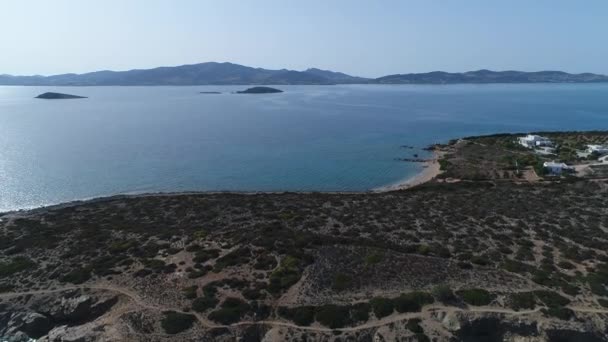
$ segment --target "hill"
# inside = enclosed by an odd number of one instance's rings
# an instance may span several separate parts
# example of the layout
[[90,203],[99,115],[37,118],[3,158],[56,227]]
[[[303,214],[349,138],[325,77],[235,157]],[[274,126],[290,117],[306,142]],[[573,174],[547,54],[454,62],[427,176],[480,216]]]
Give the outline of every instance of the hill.
[[470,83],[581,83],[608,82],[608,76],[590,73],[572,74],[560,71],[543,71],[535,72],[479,70],[461,73],[453,73],[438,71],[423,73],[398,74],[385,76],[374,79],[353,76],[338,72],[313,68],[301,71],[283,69],[275,70],[251,67],[230,63],[207,62],[206,63],[149,69],[138,69],[126,71],[100,71],[82,74],[65,74],[49,76],[24,76],[0,75],[0,85],[53,86],[139,86],[180,85],[322,85],[345,84],[447,84]]
[[560,71],[546,71],[532,72],[510,71],[503,71],[499,72],[487,70],[480,70],[461,73],[453,73],[438,71],[426,73],[416,73],[389,75],[375,79],[373,83],[388,84],[451,84],[474,83],[579,83],[608,82],[608,76],[589,73],[575,74],[571,74]]
[[222,63],[210,62],[198,64],[125,71],[103,71],[81,74],[65,74],[50,76],[22,76],[0,75],[0,85],[56,86],[118,86],[175,85],[239,85],[262,84],[293,85],[327,85],[341,83],[357,83],[367,80],[345,74],[311,69],[305,71],[281,70],[272,70],[249,67],[231,63]]

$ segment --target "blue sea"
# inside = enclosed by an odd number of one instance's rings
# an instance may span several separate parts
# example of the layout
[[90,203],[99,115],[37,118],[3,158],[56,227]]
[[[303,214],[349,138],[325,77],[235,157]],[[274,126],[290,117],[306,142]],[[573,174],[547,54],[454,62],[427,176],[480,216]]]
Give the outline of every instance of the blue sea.
[[[59,203],[72,200],[128,193],[190,191],[363,191],[391,184],[415,175],[421,169],[421,164],[401,162],[394,159],[427,155],[420,148],[456,137],[503,132],[525,132],[539,130],[571,130],[608,129],[608,84],[521,84],[517,85],[395,85],[281,86],[282,94],[242,95],[231,93],[246,88],[242,86],[146,87],[0,87],[0,212]],[[48,90],[90,97],[77,100],[38,100],[35,96]],[[223,91],[221,95],[199,94],[203,91]],[[400,145],[411,145],[416,149],[404,149]]]

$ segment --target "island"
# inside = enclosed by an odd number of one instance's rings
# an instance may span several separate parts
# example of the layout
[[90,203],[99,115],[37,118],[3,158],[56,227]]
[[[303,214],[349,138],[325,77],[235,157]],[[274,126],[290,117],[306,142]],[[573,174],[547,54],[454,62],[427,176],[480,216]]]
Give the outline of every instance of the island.
[[86,97],[74,95],[60,93],[50,92],[46,92],[35,97],[35,98],[40,99],[79,99],[86,98]]
[[235,93],[242,94],[257,94],[278,93],[282,93],[283,91],[281,90],[269,87],[259,86],[260,87],[255,87],[249,88],[243,91],[238,91]]
[[221,94],[221,92],[215,91],[202,91],[204,92],[200,92],[200,94]]
[[[148,341],[608,341],[608,189],[608,131],[587,132],[545,132],[468,137],[433,146],[438,174],[423,184],[399,191],[347,193],[192,193],[122,195],[0,215],[0,341],[17,335],[42,340],[95,341],[99,340]],[[557,173],[556,162],[568,165]]]

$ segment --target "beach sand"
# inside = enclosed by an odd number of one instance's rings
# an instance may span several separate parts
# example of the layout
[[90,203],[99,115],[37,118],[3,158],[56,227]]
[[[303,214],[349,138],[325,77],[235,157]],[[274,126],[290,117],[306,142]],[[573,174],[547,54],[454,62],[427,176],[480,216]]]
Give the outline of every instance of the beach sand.
[[415,176],[400,181],[393,184],[388,185],[377,188],[372,191],[376,192],[384,192],[391,191],[408,189],[413,187],[430,181],[441,173],[440,169],[440,165],[438,161],[442,156],[440,152],[434,151],[432,160],[423,164],[424,166],[423,170]]

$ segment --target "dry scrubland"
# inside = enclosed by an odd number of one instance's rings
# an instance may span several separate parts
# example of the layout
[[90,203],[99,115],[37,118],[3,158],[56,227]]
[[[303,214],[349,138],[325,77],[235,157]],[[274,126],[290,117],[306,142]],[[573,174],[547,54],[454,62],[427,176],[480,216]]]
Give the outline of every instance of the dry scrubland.
[[[608,180],[596,177],[592,179],[536,177],[537,156],[512,144],[512,135],[464,139],[438,148],[444,151],[442,166],[445,170],[435,181],[404,191],[351,194],[294,193],[272,194],[187,194],[117,197],[0,216],[0,335],[71,340],[89,340],[278,341],[426,341],[430,340],[499,341],[528,337],[530,341],[606,341],[608,308]],[[606,139],[605,132],[554,134],[553,138],[571,142]],[[512,169],[516,158],[522,170]]]

